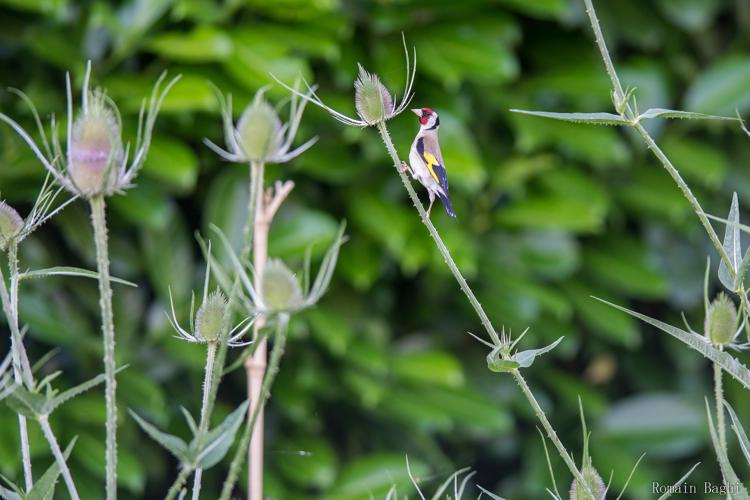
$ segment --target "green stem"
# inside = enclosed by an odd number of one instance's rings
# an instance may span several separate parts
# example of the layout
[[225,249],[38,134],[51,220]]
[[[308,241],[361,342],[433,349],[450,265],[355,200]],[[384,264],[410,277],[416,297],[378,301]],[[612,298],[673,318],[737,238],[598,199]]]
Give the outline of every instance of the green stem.
[[[735,270],[716,233],[705,214],[699,202],[672,163],[661,150],[643,126],[638,122],[634,122],[633,126],[673,179],[685,196],[704,227],[710,239],[728,268],[731,276],[734,277]],[[623,100],[625,96],[623,89],[606,45],[598,18],[594,9],[592,0],[584,0],[588,16],[594,33],[597,46],[618,99]],[[634,121],[632,111],[628,104],[624,118]]]
[[[203,395],[200,419],[197,438],[198,440],[198,450],[202,447],[209,426],[208,405],[208,398],[214,373],[214,363],[216,355],[217,342],[212,341],[207,344],[206,364],[204,374]],[[202,475],[202,468],[197,468],[195,471],[192,496],[193,500],[197,500],[200,495]]]
[[80,499],[64,456],[62,452],[55,436],[49,424],[47,415],[38,416],[38,421],[42,429],[44,435],[51,449],[55,459],[59,467],[65,483],[72,500],[78,500]]
[[279,370],[279,364],[285,348],[289,318],[287,314],[281,314],[278,318],[278,322],[273,346],[261,390],[261,400],[254,410],[245,428],[231,463],[230,469],[221,491],[220,500],[229,500],[240,470],[247,455],[246,451],[257,420],[270,394],[270,389]]
[[165,495],[165,500],[174,500],[177,496],[185,483],[189,475],[192,471],[192,468],[183,466],[180,471],[180,472],[168,491],[166,497]]
[[112,296],[110,281],[105,202],[103,195],[96,195],[90,199],[91,215],[96,251],[99,288],[104,354],[105,376],[106,428],[106,499],[111,500],[117,499],[117,491],[116,474],[117,468],[117,450],[116,435],[117,419],[115,365],[115,334],[113,321]]
[[424,224],[458,283],[461,289],[465,294],[479,317],[485,329],[494,343],[499,344],[500,340],[489,318],[455,263],[450,253],[438,232],[428,217],[424,208],[406,175],[402,170],[401,161],[390,137],[385,122],[379,122],[377,126],[388,152],[412,202],[418,211]]
[[593,499],[594,496],[588,484],[563,445],[539,404],[533,394],[519,370],[512,370],[512,374],[545,430],[549,439],[553,443],[561,457],[576,480],[584,489],[585,493]]
[[[727,449],[724,402],[722,375],[723,375],[722,368],[716,363],[713,364],[714,380],[714,387],[717,422],[717,426],[719,441],[723,454],[726,455]],[[723,350],[720,346],[718,350]]]
[[729,270],[733,279],[735,275],[735,270],[719,238],[697,199],[681,176],[676,168],[666,156],[646,130],[639,122],[634,125],[635,129],[643,139],[648,147],[654,154],[673,179],[688,201],[705,229],[711,241]]
[[[10,282],[10,291],[8,296],[4,294],[3,301],[7,319],[11,330],[11,344],[14,382],[19,385],[24,384],[24,372],[26,380],[28,386],[32,376],[19,328],[18,307],[18,271],[17,242],[13,239],[8,246],[8,263]],[[21,451],[24,476],[25,492],[30,491],[33,485],[33,477],[28,436],[28,428],[26,416],[18,414],[19,433],[21,445]],[[2,285],[5,291],[4,279]]]

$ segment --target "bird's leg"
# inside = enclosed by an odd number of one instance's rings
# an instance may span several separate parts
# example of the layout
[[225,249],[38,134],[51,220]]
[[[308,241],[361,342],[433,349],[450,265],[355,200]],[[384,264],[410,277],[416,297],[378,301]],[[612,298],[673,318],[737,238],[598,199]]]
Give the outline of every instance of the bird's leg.
[[433,205],[435,200],[434,196],[430,196],[430,203],[426,213],[428,220],[430,217],[431,209]]

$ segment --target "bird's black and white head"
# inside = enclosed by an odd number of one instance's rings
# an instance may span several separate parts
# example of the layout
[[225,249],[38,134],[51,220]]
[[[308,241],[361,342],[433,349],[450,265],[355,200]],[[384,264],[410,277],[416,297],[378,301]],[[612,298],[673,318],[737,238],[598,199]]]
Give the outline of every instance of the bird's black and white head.
[[421,130],[432,130],[436,131],[440,124],[438,113],[429,108],[418,108],[410,110],[415,113],[418,117],[421,128]]

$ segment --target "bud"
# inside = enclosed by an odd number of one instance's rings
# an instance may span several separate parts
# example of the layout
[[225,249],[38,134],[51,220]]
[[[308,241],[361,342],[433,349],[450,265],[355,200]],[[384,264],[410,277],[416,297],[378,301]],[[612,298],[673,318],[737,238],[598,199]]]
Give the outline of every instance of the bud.
[[227,300],[222,292],[217,290],[208,295],[208,296],[197,312],[195,320],[195,336],[200,339],[210,342],[218,340],[222,330],[227,312]]
[[276,259],[272,259],[267,262],[263,275],[262,282],[262,297],[265,307],[273,311],[286,311],[299,309],[303,306],[304,298],[299,282],[296,277],[285,265],[281,260]]
[[[591,464],[587,464],[581,469],[581,473],[588,487],[596,500],[604,500],[606,492],[606,487],[601,477]],[[580,486],[578,480],[574,479],[570,489],[570,500],[591,500],[585,489]]]
[[725,346],[731,343],[734,339],[737,329],[737,311],[734,302],[727,295],[721,292],[717,296],[709,306],[706,316],[705,323],[705,334],[712,344],[716,346]]
[[252,103],[244,111],[237,125],[237,139],[242,150],[249,160],[264,160],[273,156],[282,146],[284,135],[282,123],[275,110],[264,98],[262,91],[258,91]]
[[392,98],[386,87],[381,83],[377,75],[369,73],[359,64],[359,74],[358,78],[355,82],[355,104],[358,115],[368,124],[375,124],[390,119],[394,114],[394,103]]
[[117,184],[119,172],[124,155],[120,137],[121,131],[119,116],[115,107],[104,93],[98,89],[88,93],[88,108],[77,119],[72,130],[69,171],[70,178],[79,194],[85,197],[111,192]]
[[17,235],[23,227],[24,222],[16,210],[6,203],[0,200],[0,248],[4,248],[8,241]]

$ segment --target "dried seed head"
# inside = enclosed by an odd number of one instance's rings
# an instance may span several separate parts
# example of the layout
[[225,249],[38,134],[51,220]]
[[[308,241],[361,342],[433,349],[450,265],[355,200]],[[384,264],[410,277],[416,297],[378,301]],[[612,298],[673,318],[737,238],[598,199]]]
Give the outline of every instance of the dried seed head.
[[725,346],[731,343],[734,339],[737,329],[737,311],[734,302],[727,295],[721,292],[717,296],[709,306],[705,321],[705,334],[712,344],[719,346]]
[[281,148],[283,140],[283,128],[282,123],[275,110],[263,97],[263,92],[259,91],[252,102],[244,111],[237,125],[237,139],[242,150],[249,160],[265,160],[271,157]]
[[295,310],[302,307],[304,299],[302,291],[298,280],[295,275],[291,272],[281,260],[276,259],[272,259],[268,261],[264,270],[262,281],[262,297],[264,305],[269,309],[273,311],[284,311]]
[[221,291],[217,290],[208,295],[204,303],[200,307],[197,312],[195,320],[195,336],[200,339],[210,342],[218,340],[222,330],[227,312],[227,299]]
[[19,233],[23,226],[24,222],[18,212],[9,205],[3,201],[0,201],[0,248],[5,248],[8,242]]
[[372,125],[390,119],[394,113],[394,106],[393,99],[387,89],[380,81],[378,76],[368,72],[359,64],[359,74],[357,79],[354,84],[355,88],[355,104],[358,115],[366,122]]
[[[604,500],[606,492],[606,487],[601,477],[596,470],[591,464],[586,464],[581,470],[582,475],[591,492],[596,500]],[[578,480],[574,479],[571,485],[570,492],[570,500],[590,500],[590,498],[586,492],[585,488],[580,486]]]
[[72,132],[69,171],[70,179],[81,196],[87,197],[111,193],[116,186],[124,154],[121,141],[121,127],[118,113],[114,105],[102,91],[98,89],[88,93],[88,109],[76,119]]

